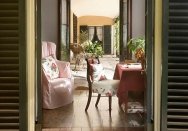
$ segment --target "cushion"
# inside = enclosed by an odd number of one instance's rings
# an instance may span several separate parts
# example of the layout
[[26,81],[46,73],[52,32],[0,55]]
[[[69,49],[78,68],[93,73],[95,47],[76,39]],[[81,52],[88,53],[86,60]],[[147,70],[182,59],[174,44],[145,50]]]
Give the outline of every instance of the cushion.
[[91,68],[91,72],[93,81],[97,81],[106,80],[107,79],[104,73],[104,69],[102,65],[103,64],[90,64]]
[[117,90],[118,86],[119,88],[119,82],[121,81],[117,80],[101,80],[103,81],[93,82],[92,88],[94,93],[104,94],[104,95],[108,96],[112,96],[116,94]]
[[42,67],[46,74],[50,79],[54,79],[59,77],[59,70],[54,58],[51,56],[49,56],[42,59]]

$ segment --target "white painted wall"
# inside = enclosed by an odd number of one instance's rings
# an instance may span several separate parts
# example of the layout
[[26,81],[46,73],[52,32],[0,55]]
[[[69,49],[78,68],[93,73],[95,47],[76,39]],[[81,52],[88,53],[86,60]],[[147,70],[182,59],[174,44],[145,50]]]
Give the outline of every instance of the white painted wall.
[[49,41],[57,43],[58,41],[58,0],[41,0],[41,37],[42,41]]
[[145,0],[132,0],[132,35],[133,39],[135,37],[145,36]]

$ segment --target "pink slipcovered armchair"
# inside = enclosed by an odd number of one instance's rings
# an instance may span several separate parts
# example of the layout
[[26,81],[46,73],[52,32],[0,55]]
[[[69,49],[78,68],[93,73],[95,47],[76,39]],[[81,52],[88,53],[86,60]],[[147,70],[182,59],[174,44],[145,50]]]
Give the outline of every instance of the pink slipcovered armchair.
[[56,60],[56,46],[54,43],[50,42],[44,42],[43,40],[42,45],[42,82],[43,108],[48,109],[52,109],[60,107],[70,103],[73,101],[74,79],[71,74],[70,63],[68,62]]

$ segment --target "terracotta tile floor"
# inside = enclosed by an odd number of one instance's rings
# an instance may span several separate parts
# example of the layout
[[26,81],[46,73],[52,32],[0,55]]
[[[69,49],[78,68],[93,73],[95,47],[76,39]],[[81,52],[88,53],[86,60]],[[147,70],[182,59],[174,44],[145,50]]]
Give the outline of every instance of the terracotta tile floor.
[[[138,115],[132,114],[128,115],[128,116],[127,120],[124,116],[124,112],[119,108],[118,102],[118,98],[116,96],[112,98],[112,108],[111,117],[109,116],[108,103],[108,97],[103,97],[101,98],[97,108],[94,106],[97,98],[97,94],[93,94],[93,96],[88,110],[86,114],[85,109],[85,107],[87,102],[88,94],[88,90],[75,90],[74,95],[74,102],[66,106],[59,108],[51,110],[43,110],[43,131],[144,131],[144,118],[137,114]],[[113,77],[113,73],[118,59],[113,57],[105,56],[104,57],[100,59],[103,64],[103,65],[106,70],[106,72],[109,76],[111,78]],[[73,72],[73,74],[75,78],[75,84],[76,88],[79,85],[83,86],[87,88],[87,83],[85,78],[86,74],[86,69],[82,69],[81,71]]]

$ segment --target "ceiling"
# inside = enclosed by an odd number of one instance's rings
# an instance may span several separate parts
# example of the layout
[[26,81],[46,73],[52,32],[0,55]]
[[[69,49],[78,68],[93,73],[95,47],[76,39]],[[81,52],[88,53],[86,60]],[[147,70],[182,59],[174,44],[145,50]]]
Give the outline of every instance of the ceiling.
[[118,16],[119,16],[119,0],[71,0],[71,10],[72,10],[74,14],[76,14],[77,17],[86,16],[103,16],[107,17],[114,18]]

